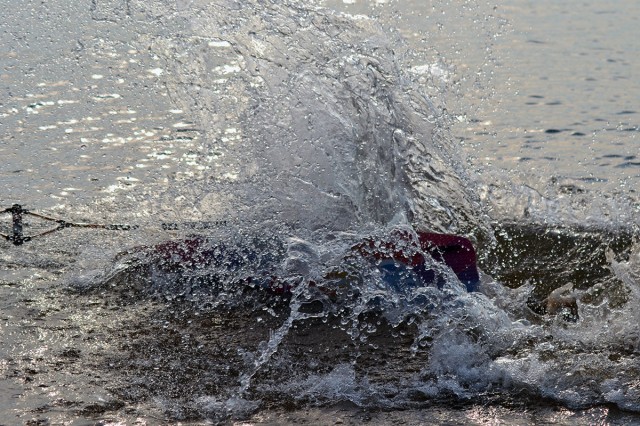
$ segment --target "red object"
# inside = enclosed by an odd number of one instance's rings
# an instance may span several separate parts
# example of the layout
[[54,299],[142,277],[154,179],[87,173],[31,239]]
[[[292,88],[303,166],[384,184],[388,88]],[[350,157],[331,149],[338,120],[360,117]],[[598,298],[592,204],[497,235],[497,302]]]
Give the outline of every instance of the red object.
[[429,253],[436,261],[442,262],[449,266],[460,280],[465,283],[469,291],[476,291],[479,283],[479,275],[476,264],[477,258],[475,250],[470,240],[460,236],[448,234],[441,234],[422,232],[417,232],[422,250]]
[[[408,231],[399,229],[392,231],[389,239],[382,241],[378,239],[367,239],[353,247],[354,251],[366,258],[379,261],[390,259],[411,267],[417,270],[424,269],[426,261],[424,255],[428,254],[435,260],[449,266],[456,275],[466,286],[469,291],[476,291],[479,283],[479,275],[476,264],[477,258],[475,250],[470,240],[464,237],[450,234],[444,234],[425,232],[417,232],[418,240]],[[423,270],[424,281],[433,280],[433,274]]]
[[[352,247],[352,252],[372,261],[392,260],[412,268],[426,284],[433,282],[435,278],[434,271],[427,269],[425,255],[428,255],[436,261],[447,265],[466,286],[468,291],[476,291],[479,283],[479,276],[476,264],[476,253],[470,239],[455,235],[424,232],[417,232],[417,240],[414,233],[407,230],[395,229],[390,233],[389,237],[383,240],[379,238],[368,238]],[[223,247],[214,245],[206,237],[195,237],[183,240],[163,242],[151,248],[151,253],[159,259],[166,265],[178,265],[183,268],[203,268],[219,261],[223,264],[233,268],[235,262],[230,259],[223,261],[224,257],[229,255]],[[279,280],[273,276],[269,288],[273,289],[278,287]]]

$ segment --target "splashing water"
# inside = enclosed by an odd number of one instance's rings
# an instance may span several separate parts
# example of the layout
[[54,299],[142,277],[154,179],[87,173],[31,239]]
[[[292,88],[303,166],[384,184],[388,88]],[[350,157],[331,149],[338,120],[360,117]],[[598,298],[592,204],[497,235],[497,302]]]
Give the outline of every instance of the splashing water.
[[162,3],[145,5],[161,16],[171,16],[173,21],[185,21],[187,29],[178,36],[155,37],[149,44],[166,62],[168,88],[184,109],[195,113],[209,140],[199,154],[204,163],[202,196],[195,207],[203,214],[222,211],[247,225],[256,220],[260,225],[284,223],[298,232],[356,231],[371,225],[386,225],[399,215],[435,230],[462,231],[477,228],[471,196],[456,172],[455,151],[450,142],[438,135],[437,124],[442,117],[399,67],[397,58],[405,47],[398,36],[386,34],[371,19],[342,15],[293,3],[251,3],[257,15],[251,18],[234,2],[198,3],[196,8],[170,14]]
[[[136,21],[132,47],[153,57],[149,74],[185,118],[173,131],[184,136],[184,156],[168,177],[118,197],[113,195],[95,203],[119,211],[134,206],[141,230],[100,242],[77,237],[56,248],[46,248],[47,260],[28,250],[22,261],[3,253],[2,264],[15,271],[0,276],[8,289],[24,282],[25,318],[35,310],[50,323],[41,339],[50,339],[50,349],[32,340],[3,354],[3,371],[30,382],[35,377],[47,384],[62,380],[55,368],[87,368],[94,376],[95,402],[80,398],[87,383],[80,379],[44,404],[36,390],[26,392],[19,414],[71,410],[73,415],[117,420],[159,416],[175,421],[225,421],[264,412],[308,409],[347,403],[364,410],[423,409],[441,404],[447,408],[488,404],[513,410],[540,405],[578,410],[603,405],[640,413],[638,314],[640,263],[638,242],[623,220],[603,227],[601,209],[620,208],[630,215],[634,203],[578,210],[586,201],[571,197],[569,210],[560,195],[502,181],[466,172],[461,150],[447,132],[452,118],[426,89],[454,90],[452,73],[442,62],[420,67],[409,64],[411,48],[396,31],[386,30],[373,18],[336,12],[297,1],[133,1],[92,3],[91,18],[106,26]],[[411,243],[422,229],[464,235],[477,243],[482,276],[479,292],[470,292],[451,269]],[[417,271],[353,256],[354,246],[369,240],[387,257],[394,258],[386,242],[422,257],[434,280],[421,284]],[[180,221],[226,220],[227,225],[190,235],[172,230],[173,241],[155,244],[167,235],[144,230],[144,226],[167,218]],[[56,280],[65,284],[34,297],[29,291]],[[156,162],[171,154],[170,148],[154,153]],[[54,361],[42,367],[47,352]],[[21,330],[14,322],[7,330]]]

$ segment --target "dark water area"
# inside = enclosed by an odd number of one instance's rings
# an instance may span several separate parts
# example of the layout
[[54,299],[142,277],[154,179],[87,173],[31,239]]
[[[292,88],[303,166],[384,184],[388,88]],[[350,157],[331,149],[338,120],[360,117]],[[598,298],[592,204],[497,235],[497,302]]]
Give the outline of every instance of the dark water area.
[[[16,204],[55,220],[24,214],[24,235],[35,237],[21,245],[0,241],[0,424],[637,424],[640,420],[639,311],[640,253],[638,249],[637,84],[629,75],[637,61],[637,41],[624,35],[637,29],[637,5],[626,1],[608,9],[596,3],[532,4],[514,1],[498,6],[481,2],[282,2],[93,0],[78,2],[3,2],[0,42],[0,210]],[[410,243],[422,230],[464,236],[475,244],[480,275],[478,291],[468,292],[465,281],[447,264]],[[363,240],[391,259],[396,246],[421,256],[432,278],[416,286],[417,266],[398,270],[352,255]],[[12,236],[12,214],[0,215],[0,234]],[[127,224],[126,229],[73,227],[68,224]]]

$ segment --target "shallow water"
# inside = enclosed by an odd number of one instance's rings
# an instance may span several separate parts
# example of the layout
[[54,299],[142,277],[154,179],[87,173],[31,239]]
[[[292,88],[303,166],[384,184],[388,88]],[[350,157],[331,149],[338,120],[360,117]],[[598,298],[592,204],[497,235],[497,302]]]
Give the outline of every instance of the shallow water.
[[[233,1],[126,2],[115,1],[3,3],[16,19],[4,20],[0,51],[1,208],[18,202],[33,210],[76,222],[136,224],[132,231],[65,229],[16,247],[2,241],[0,277],[3,305],[0,327],[0,423],[75,424],[251,422],[261,424],[302,423],[486,423],[633,424],[638,421],[638,312],[640,263],[637,241],[637,84],[630,73],[637,68],[637,5],[624,1],[607,11],[595,2],[485,4],[467,1],[460,7],[443,2],[318,2],[330,10],[299,3],[250,2],[252,14]],[[361,237],[383,236],[397,227],[462,233],[476,241],[484,274],[480,293],[468,294],[451,272],[434,265],[444,283],[401,291],[388,287],[370,264],[345,264],[344,255]],[[186,222],[214,223],[198,231],[239,250],[251,241],[253,267],[234,269],[222,264],[185,267],[123,250],[193,233]],[[278,274],[299,283],[291,296],[275,296],[237,283],[255,273]],[[335,302],[309,284],[337,268],[350,268],[355,278]],[[557,287],[576,302],[574,312],[556,308],[543,300]],[[52,228],[49,222],[25,216],[25,232],[30,235]],[[10,217],[5,215],[1,233],[10,234]],[[175,231],[159,225],[165,221],[177,224]]]
[[[533,5],[520,2],[510,2],[504,6],[505,16],[515,30],[497,44],[509,66],[498,70],[500,80],[506,83],[507,91],[500,95],[500,106],[507,114],[494,115],[494,128],[499,136],[491,146],[496,161],[504,162],[509,169],[534,170],[538,173],[577,180],[583,188],[593,187],[616,191],[634,191],[639,177],[637,142],[639,121],[637,103],[638,83],[632,76],[637,65],[639,46],[633,35],[640,15],[638,5],[632,2],[605,4],[598,2],[543,2]],[[528,121],[519,120],[525,110]]]

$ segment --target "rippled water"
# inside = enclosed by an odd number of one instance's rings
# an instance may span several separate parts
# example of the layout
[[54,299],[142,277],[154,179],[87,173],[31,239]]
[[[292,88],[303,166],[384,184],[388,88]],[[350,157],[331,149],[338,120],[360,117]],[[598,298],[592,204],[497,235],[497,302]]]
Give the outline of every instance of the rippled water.
[[[296,423],[425,422],[521,424],[531,422],[634,424],[640,406],[638,312],[640,263],[637,241],[637,83],[631,77],[637,61],[637,5],[625,1],[606,8],[596,3],[508,2],[497,7],[480,2],[322,2],[96,1],[3,4],[13,18],[2,22],[0,128],[0,208],[16,204],[72,222],[134,224],[130,232],[67,228],[17,247],[2,242],[0,281],[3,305],[0,327],[0,422],[8,424],[214,422]],[[446,267],[430,264],[440,278],[438,286],[398,288],[384,282],[377,267],[349,260],[349,249],[364,237],[383,242],[399,229],[409,233],[419,229],[463,234],[475,241],[483,274],[480,292],[469,293]],[[216,258],[185,264],[156,254],[151,245],[196,232],[207,237]],[[273,294],[247,284],[247,277],[273,275],[295,285],[292,294]],[[26,235],[51,229],[51,222],[25,216]],[[10,217],[5,215],[1,233],[10,234]],[[321,279],[336,295],[317,290]]]

